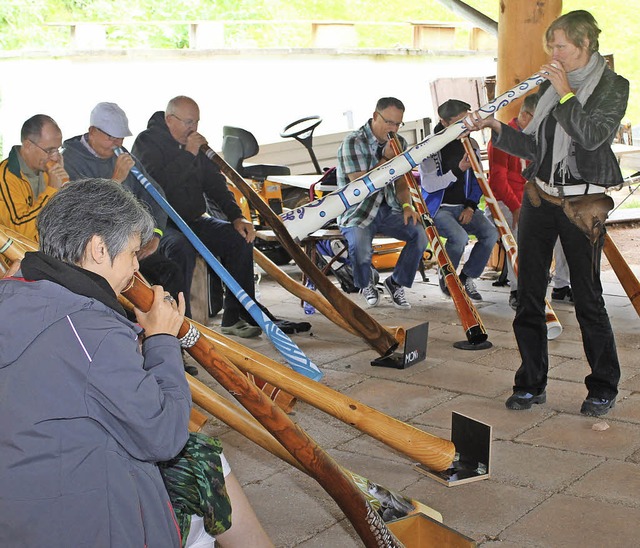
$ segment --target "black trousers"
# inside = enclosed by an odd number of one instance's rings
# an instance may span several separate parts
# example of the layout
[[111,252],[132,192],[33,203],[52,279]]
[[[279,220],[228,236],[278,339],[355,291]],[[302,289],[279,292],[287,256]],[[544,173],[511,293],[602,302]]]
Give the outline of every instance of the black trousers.
[[543,391],[547,385],[548,353],[544,298],[547,290],[547,276],[552,258],[554,245],[559,235],[569,267],[576,316],[581,329],[584,351],[592,372],[584,378],[589,397],[611,398],[617,395],[617,388],[620,377],[620,368],[613,333],[602,295],[602,287],[600,279],[600,262],[604,238],[599,241],[594,249],[587,238],[566,216],[561,208],[543,199],[540,207],[534,207],[525,193],[522,205],[518,230],[518,258],[519,264],[518,287],[519,304],[513,324],[522,362],[515,376],[514,390],[537,394]]
[[[229,221],[213,218],[200,218],[188,224],[203,243],[217,258],[250,297],[255,300],[253,266],[253,245],[247,243]],[[187,289],[185,296],[190,293],[197,252],[183,234],[178,230],[172,227],[168,227],[161,241],[161,252],[176,262],[181,266]],[[256,323],[236,298],[231,291],[226,290],[225,294],[222,326],[230,326],[234,324],[241,318],[254,325]]]

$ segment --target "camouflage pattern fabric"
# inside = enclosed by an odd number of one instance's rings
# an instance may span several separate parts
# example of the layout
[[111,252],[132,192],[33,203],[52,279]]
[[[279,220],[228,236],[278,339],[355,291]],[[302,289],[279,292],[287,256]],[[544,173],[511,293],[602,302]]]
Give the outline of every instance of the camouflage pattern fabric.
[[180,454],[172,460],[160,463],[158,465],[173,506],[181,532],[183,548],[189,532],[192,515],[202,516],[206,532],[213,536],[220,534],[231,527],[231,504],[226,490],[220,455],[223,449],[219,440],[199,433],[190,433],[189,439]]

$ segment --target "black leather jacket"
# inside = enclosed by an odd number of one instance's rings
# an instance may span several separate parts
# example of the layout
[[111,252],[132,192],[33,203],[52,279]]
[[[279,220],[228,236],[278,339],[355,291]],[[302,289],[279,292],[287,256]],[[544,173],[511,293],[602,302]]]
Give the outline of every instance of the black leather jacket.
[[[575,143],[576,161],[580,174],[585,181],[607,187],[622,183],[622,175],[616,158],[610,147],[613,138],[626,111],[629,92],[629,82],[606,67],[599,82],[584,106],[574,97],[557,106],[551,113]],[[545,148],[539,145],[533,135],[527,135],[503,123],[500,134],[492,133],[492,142],[497,148],[530,161],[529,166],[523,171],[523,176],[530,180],[537,175]],[[547,81],[541,85],[538,95],[542,95],[551,84]],[[538,127],[538,135],[544,135],[545,120]]]

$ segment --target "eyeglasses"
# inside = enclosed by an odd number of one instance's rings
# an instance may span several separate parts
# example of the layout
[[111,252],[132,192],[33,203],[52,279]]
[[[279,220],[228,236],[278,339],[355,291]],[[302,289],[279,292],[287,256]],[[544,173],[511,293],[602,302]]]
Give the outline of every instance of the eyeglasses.
[[113,141],[117,141],[124,138],[119,137],[115,137],[111,135],[106,132],[95,126],[94,126],[96,129],[110,140]]
[[54,147],[46,149],[42,147],[32,140],[28,139],[31,143],[46,154],[47,156],[51,157],[62,153],[63,149],[62,147]]
[[392,126],[400,128],[404,126],[406,124],[403,122],[396,122],[389,120],[388,120],[378,111],[376,111],[382,119],[388,126]]
[[170,114],[170,116],[172,116],[177,119],[181,122],[187,127],[189,127],[194,128],[198,126],[199,120],[195,120],[189,119],[186,120],[181,118],[174,114]]

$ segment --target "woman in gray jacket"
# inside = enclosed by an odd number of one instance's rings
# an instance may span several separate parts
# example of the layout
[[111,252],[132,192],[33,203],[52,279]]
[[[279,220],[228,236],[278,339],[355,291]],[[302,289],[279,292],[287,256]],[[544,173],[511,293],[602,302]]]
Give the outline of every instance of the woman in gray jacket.
[[38,223],[41,252],[27,253],[16,276],[0,281],[0,508],[0,546],[179,548],[180,535],[167,491],[155,463],[175,457],[187,442],[191,399],[176,333],[183,321],[184,299],[175,302],[156,286],[154,304],[148,313],[136,312],[138,326],[127,319],[117,298],[138,268],[136,253],[153,235],[154,220],[135,198],[114,182],[96,179],[69,184],[56,194],[40,214]]
[[506,402],[507,409],[521,410],[546,401],[548,358],[544,305],[549,270],[555,241],[559,235],[569,266],[577,319],[581,328],[584,350],[592,372],[585,379],[588,394],[579,411],[584,415],[597,416],[606,414],[615,404],[620,368],[613,333],[603,300],[599,269],[605,230],[591,233],[592,243],[565,213],[567,205],[584,212],[594,199],[604,205],[600,213],[610,207],[604,194],[605,188],[622,183],[622,175],[610,146],[628,104],[629,82],[609,69],[604,58],[598,52],[600,30],[592,14],[578,9],[555,20],[546,31],[545,40],[553,59],[541,69],[548,79],[539,90],[539,102],[534,117],[525,131],[520,132],[492,118],[483,119],[475,112],[464,120],[469,129],[491,128],[493,146],[531,162],[522,174],[529,180],[523,201],[518,229],[519,264],[519,303],[513,325],[522,360],[521,366],[516,373],[513,393]]

